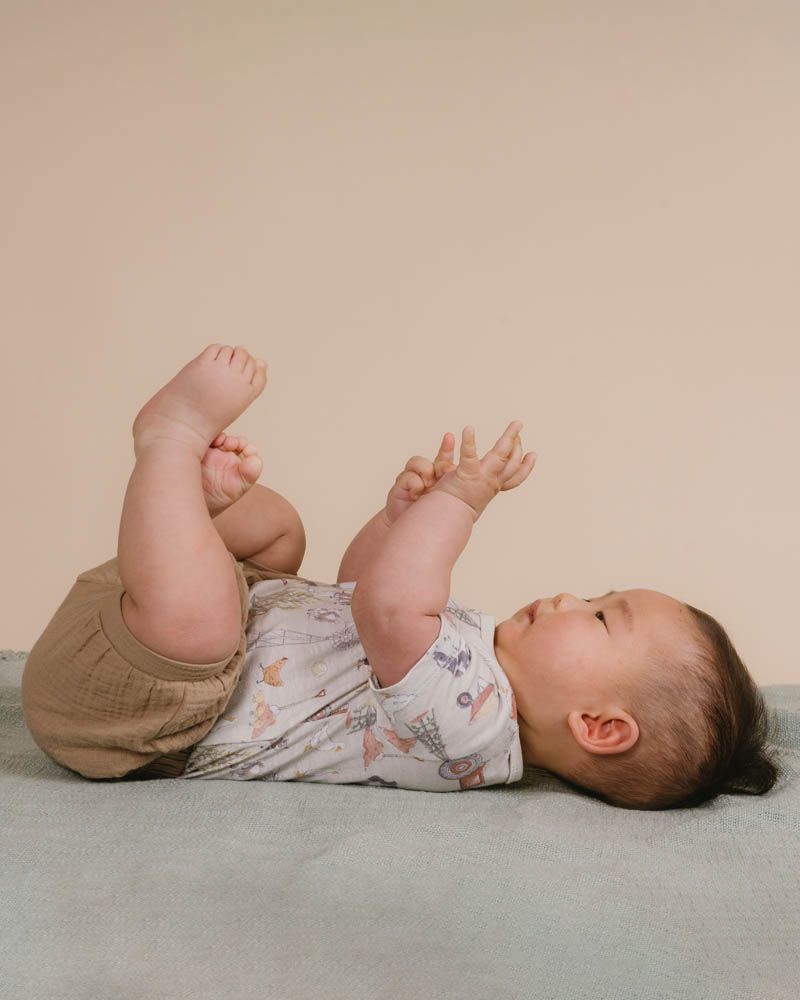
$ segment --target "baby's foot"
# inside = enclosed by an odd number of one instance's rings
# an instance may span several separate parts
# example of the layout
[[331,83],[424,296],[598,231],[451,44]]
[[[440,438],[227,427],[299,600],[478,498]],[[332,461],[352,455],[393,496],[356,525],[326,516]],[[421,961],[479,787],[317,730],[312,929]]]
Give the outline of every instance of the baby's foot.
[[255,483],[262,470],[262,462],[254,445],[248,443],[246,438],[222,433],[212,441],[201,462],[202,485],[209,513],[213,518],[237,500]]
[[149,441],[164,438],[187,444],[202,459],[212,441],[254,401],[266,386],[266,362],[253,358],[245,348],[212,344],[184,367],[142,407],[133,423],[134,449],[136,456]]

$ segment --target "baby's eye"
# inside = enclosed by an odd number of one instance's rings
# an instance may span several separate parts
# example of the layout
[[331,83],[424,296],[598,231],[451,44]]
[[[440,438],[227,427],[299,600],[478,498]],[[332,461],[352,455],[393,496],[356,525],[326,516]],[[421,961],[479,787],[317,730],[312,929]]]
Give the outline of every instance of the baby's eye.
[[[603,611],[595,611],[595,617],[599,619],[603,623],[607,631],[608,629]],[[591,599],[586,598],[588,599],[584,599],[587,603],[591,603]]]

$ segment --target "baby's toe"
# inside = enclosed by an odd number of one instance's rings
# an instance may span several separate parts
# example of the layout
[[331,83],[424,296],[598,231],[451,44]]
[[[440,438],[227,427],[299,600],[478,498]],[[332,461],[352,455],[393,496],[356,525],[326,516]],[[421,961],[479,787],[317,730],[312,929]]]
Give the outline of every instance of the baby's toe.
[[250,352],[245,348],[239,345],[237,345],[234,350],[230,362],[231,366],[237,368],[241,371],[245,371],[248,361],[251,357]]
[[263,390],[267,381],[267,363],[261,359],[256,359],[256,368],[251,380],[251,385],[257,394]]
[[260,458],[256,453],[243,458],[239,466],[239,471],[246,481],[253,483],[257,480],[262,470],[262,463]]
[[249,352],[243,368],[243,375],[245,380],[251,383],[256,370],[256,359]]

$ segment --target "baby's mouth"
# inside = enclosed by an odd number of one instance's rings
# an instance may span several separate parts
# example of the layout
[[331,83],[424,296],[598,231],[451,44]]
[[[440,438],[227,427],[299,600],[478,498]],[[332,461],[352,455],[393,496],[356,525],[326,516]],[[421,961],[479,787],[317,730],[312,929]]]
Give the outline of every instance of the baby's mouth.
[[528,607],[527,611],[527,615],[529,620],[531,624],[535,621],[536,616],[541,600],[535,600],[533,604]]

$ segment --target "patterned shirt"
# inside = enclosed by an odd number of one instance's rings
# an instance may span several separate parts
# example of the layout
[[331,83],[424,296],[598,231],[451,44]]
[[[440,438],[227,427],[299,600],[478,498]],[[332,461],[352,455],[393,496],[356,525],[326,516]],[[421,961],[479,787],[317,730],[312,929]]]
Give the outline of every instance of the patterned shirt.
[[398,683],[382,688],[369,665],[350,610],[355,581],[329,585],[308,580],[280,578],[255,582],[250,588],[246,651],[241,676],[228,704],[207,735],[193,748],[182,777],[245,780],[297,780],[332,783],[354,783],[432,791],[453,791],[514,782],[522,778],[523,762],[514,692],[494,653],[495,618],[450,599],[441,615],[438,638]]

